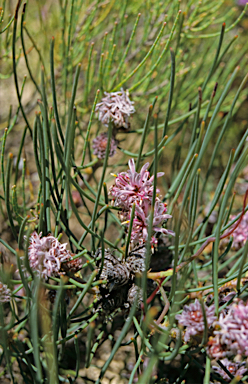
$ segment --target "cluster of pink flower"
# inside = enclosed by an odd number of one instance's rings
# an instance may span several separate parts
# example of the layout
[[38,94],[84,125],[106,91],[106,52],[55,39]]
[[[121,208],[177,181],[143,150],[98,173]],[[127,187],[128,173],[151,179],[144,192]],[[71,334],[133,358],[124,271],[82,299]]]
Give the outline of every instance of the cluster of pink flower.
[[[92,143],[93,154],[97,156],[100,159],[104,159],[106,154],[107,145],[108,139],[108,133],[106,132],[99,134],[95,139],[93,139]],[[108,156],[111,157],[112,157],[115,155],[118,144],[118,140],[113,136],[110,141],[110,147]]]
[[[131,159],[128,164],[130,169],[128,171],[119,173],[116,177],[115,184],[110,188],[110,192],[114,198],[114,205],[123,209],[122,210],[120,215],[122,220],[124,220],[129,226],[133,203],[135,203],[135,212],[131,235],[132,245],[145,243],[148,237],[148,231],[151,211],[154,186],[153,187],[154,176],[150,176],[148,169],[149,163],[144,164],[139,174],[135,169],[135,163],[133,159]],[[173,231],[161,227],[165,220],[170,219],[172,215],[166,214],[167,210],[166,205],[162,202],[158,196],[160,191],[157,188],[156,193],[156,197],[153,215],[153,232],[154,234],[158,233],[175,235]],[[156,236],[152,236],[151,244],[156,244],[157,240]],[[160,177],[164,174],[159,172],[156,177]]]
[[[236,301],[225,308],[225,310],[220,313],[218,321],[214,313],[215,309],[213,304],[209,307],[204,305],[208,328],[213,336],[210,336],[207,346],[207,352],[210,357],[217,360],[222,359],[221,362],[232,375],[238,375],[243,376],[247,369],[242,361],[242,360],[248,356],[248,304],[237,298]],[[203,336],[204,328],[204,318],[200,302],[196,299],[194,303],[184,306],[183,312],[175,316],[181,326],[186,327],[185,332],[183,337],[185,342],[193,341],[195,336]],[[231,376],[228,376],[222,368],[214,366],[213,370],[222,376],[226,381],[231,381]],[[233,359],[239,356],[239,362],[234,362]]]
[[0,282],[0,303],[2,303],[9,302],[11,298],[11,293],[10,289],[8,289],[7,285]]
[[59,275],[70,270],[70,271],[74,272],[80,269],[81,265],[81,261],[78,261],[78,259],[73,260],[73,256],[70,251],[66,250],[66,243],[62,244],[53,236],[47,236],[41,237],[41,232],[38,236],[37,232],[33,232],[30,238],[30,245],[28,251],[29,262],[31,269],[39,274],[42,278]]
[[[184,341],[189,342],[194,336],[198,335],[203,336],[204,329],[205,327],[204,322],[204,318],[201,305],[199,300],[195,299],[195,302],[184,306],[183,312],[175,317],[180,325],[186,327],[186,330],[184,334]],[[208,308],[205,304],[204,306],[208,327],[209,329],[213,323],[217,318],[214,314],[216,306],[212,305]]]
[[[119,143],[115,136],[116,134],[116,129],[124,128],[125,130],[130,128],[129,116],[135,112],[135,110],[133,106],[134,102],[129,99],[129,95],[128,91],[120,90],[122,91],[109,93],[104,92],[105,96],[96,106],[96,112],[98,112],[98,116],[100,121],[106,126],[112,121],[114,128],[112,137],[110,143],[109,158],[115,155],[118,144]],[[104,132],[97,136],[93,141],[93,154],[99,158],[99,159],[103,159],[105,157],[108,138],[108,133]]]
[[109,93],[104,91],[105,97],[101,101],[101,102],[96,105],[96,109],[99,113],[99,120],[106,126],[108,126],[109,122],[113,122],[114,126],[117,128],[122,128],[128,129],[130,125],[129,120],[129,116],[136,111],[133,106],[134,102],[129,99],[129,95],[128,91],[121,90],[121,91]]
[[[234,250],[238,250],[243,247],[248,237],[248,229],[247,231],[248,225],[248,210],[244,215],[240,223],[233,233],[232,235],[233,237],[232,249]],[[231,216],[230,220],[231,219],[232,220],[237,216]]]
[[214,365],[212,367],[214,372],[218,373],[225,381],[230,382],[232,381],[232,376],[239,376],[241,379],[247,372],[247,370],[245,362],[239,363],[241,362],[237,362],[231,361],[226,358],[220,360],[221,363],[226,369],[230,374],[229,376],[220,366]]
[[232,357],[238,355],[244,356],[248,357],[248,303],[244,303],[242,300],[238,300],[228,307],[226,312],[220,313],[219,320],[215,324],[214,337],[210,338],[208,350],[209,355],[214,358]]

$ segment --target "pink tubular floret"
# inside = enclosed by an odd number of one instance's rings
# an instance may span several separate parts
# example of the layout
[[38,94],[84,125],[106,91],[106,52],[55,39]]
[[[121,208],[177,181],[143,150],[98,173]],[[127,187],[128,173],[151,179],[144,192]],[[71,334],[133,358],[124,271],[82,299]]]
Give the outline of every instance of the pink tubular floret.
[[[135,211],[131,235],[132,242],[141,244],[147,241],[150,218],[152,208],[154,188],[154,176],[150,176],[148,169],[149,163],[144,164],[140,172],[136,172],[134,159],[130,159],[128,163],[129,167],[128,171],[119,173],[116,177],[115,184],[110,188],[110,192],[114,198],[114,205],[122,208],[121,216],[125,221],[125,225],[130,223],[132,207],[135,202]],[[153,234],[157,233],[174,235],[175,232],[162,228],[162,224],[172,216],[167,213],[166,203],[165,205],[159,198],[160,189],[156,188],[156,193],[153,217]],[[151,244],[155,244],[157,240],[156,236],[152,235]],[[163,176],[164,172],[158,172],[157,177]]]
[[43,278],[51,276],[55,276],[59,273],[62,262],[68,261],[72,259],[72,256],[70,252],[66,250],[66,243],[62,244],[53,236],[47,236],[41,237],[41,232],[38,236],[37,232],[33,232],[30,238],[30,245],[28,251],[29,262],[31,269],[38,273]]
[[[181,326],[187,327],[184,336],[184,341],[187,342],[193,337],[197,335],[202,335],[205,327],[204,323],[204,319],[201,305],[199,300],[195,299],[195,302],[184,306],[183,312],[175,317],[178,321]],[[214,304],[209,307],[204,305],[207,321],[208,329],[216,319],[215,314],[214,316],[215,308]]]

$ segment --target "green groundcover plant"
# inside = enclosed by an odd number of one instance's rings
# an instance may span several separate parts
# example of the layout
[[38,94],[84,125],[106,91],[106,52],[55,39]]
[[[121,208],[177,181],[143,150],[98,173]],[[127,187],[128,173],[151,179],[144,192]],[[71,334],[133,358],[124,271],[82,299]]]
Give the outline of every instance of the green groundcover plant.
[[[247,69],[246,5],[223,1],[114,1],[51,0],[27,1],[3,1],[0,10],[1,90],[1,178],[0,201],[1,216],[0,309],[0,381],[15,383],[205,383],[239,383],[248,380],[248,261],[248,217],[247,193],[248,172],[247,123],[244,112],[247,107]],[[113,363],[118,363],[113,375]]]

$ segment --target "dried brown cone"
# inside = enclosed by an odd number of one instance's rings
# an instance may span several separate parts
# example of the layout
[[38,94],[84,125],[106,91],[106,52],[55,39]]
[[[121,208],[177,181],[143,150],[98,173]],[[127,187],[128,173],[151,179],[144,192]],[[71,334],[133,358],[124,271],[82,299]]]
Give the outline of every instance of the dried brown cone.
[[[122,263],[119,259],[115,257],[109,249],[105,249],[104,254],[104,258],[103,267],[99,279],[103,280],[107,280],[107,284],[102,284],[101,287],[106,289],[110,292],[117,289],[122,286],[128,283],[130,279],[130,271],[126,263]],[[103,254],[100,248],[96,251],[95,257],[97,258]],[[97,261],[97,266],[100,267],[101,265],[101,259]]]
[[126,265],[127,263],[128,267],[133,274],[137,273],[141,273],[145,271],[146,269],[145,263],[146,255],[146,246],[144,245],[140,245],[142,246],[136,246],[129,254],[126,260]]
[[[102,315],[107,316],[107,317],[119,308],[123,310],[125,314],[127,314],[136,301],[136,310],[140,312],[143,299],[142,289],[134,282],[136,273],[144,273],[146,269],[145,263],[147,251],[145,245],[137,246],[128,254],[126,261],[122,262],[112,254],[112,253],[108,248],[104,252],[104,258],[102,270],[100,274],[99,279],[108,281],[106,284],[102,284],[99,288],[99,300],[97,304],[98,311],[102,311]],[[94,256],[98,259],[96,263],[99,268],[101,265],[102,250],[99,248]],[[154,282],[148,280],[147,291],[148,289],[148,295],[155,289]]]
[[126,285],[121,287],[117,290],[108,293],[102,297],[98,305],[98,309],[102,309],[104,313],[105,317],[109,315],[119,308],[123,307],[124,306],[126,301],[127,301],[127,294],[129,286],[130,285]]
[[79,271],[82,267],[82,262],[81,258],[78,258],[74,259],[61,263],[61,266],[60,271],[62,272],[71,273],[73,274]]
[[131,309],[131,308],[134,304],[137,297],[136,308],[138,310],[142,309],[141,308],[141,304],[143,301],[142,289],[135,284],[131,284],[133,285],[129,288],[127,295],[127,298],[125,303],[124,306],[127,309]]

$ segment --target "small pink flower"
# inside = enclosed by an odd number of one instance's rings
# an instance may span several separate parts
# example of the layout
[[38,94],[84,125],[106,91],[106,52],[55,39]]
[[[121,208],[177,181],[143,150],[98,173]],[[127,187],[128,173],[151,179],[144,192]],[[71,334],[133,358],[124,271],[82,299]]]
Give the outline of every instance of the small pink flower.
[[236,0],[237,4],[241,6],[245,6],[247,2],[247,0],[237,0],[237,2]]
[[[135,216],[133,221],[133,225],[132,229],[131,238],[133,242],[137,242],[142,243],[146,241],[148,237],[148,232],[150,221],[150,214],[151,207],[147,207],[144,211],[138,204],[135,208]],[[160,200],[156,200],[154,208],[153,221],[153,233],[162,233],[166,235],[169,234],[174,235],[174,232],[161,227],[164,221],[172,217],[172,216],[166,213],[167,209],[165,204],[163,204]],[[156,237],[152,236],[151,240],[151,244],[156,244]]]
[[[153,220],[153,228],[154,232],[158,232],[166,234],[166,235],[169,234],[174,236],[175,234],[173,231],[163,228],[160,227],[166,220],[172,217],[172,216],[166,213],[167,211],[166,204],[162,203],[161,201],[157,200],[155,203],[154,209]],[[148,223],[149,221],[150,215],[149,217],[148,215]]]
[[30,245],[28,249],[28,253],[29,261],[31,269],[37,272],[42,277],[56,276],[60,271],[61,263],[72,259],[71,253],[66,250],[66,243],[62,244],[53,236],[47,236],[41,237],[41,232],[39,235],[34,231],[30,237]]
[[[181,326],[187,327],[184,336],[184,340],[186,343],[194,336],[203,334],[205,325],[204,324],[204,319],[201,305],[199,300],[195,299],[195,302],[184,306],[182,313],[175,316]],[[213,304],[209,307],[204,306],[205,309],[208,327],[209,329],[213,323],[216,319],[216,316],[214,314],[215,308]]]
[[77,208],[83,205],[83,202],[80,194],[78,190],[72,190],[71,192],[73,201],[75,205]]
[[[248,356],[248,305],[241,300],[239,300],[228,307],[228,312],[226,313],[224,312],[220,314],[219,320],[215,323],[215,327],[214,334],[217,341],[211,340],[211,344],[220,345],[219,350],[223,350],[222,357],[240,355],[244,356]],[[208,353],[214,358],[219,358],[219,351],[218,353],[218,357],[215,353],[215,351],[210,348]]]
[[0,282],[0,302],[2,303],[9,302],[11,298],[11,293],[10,289],[8,289],[7,285]]
[[[130,170],[118,174],[115,181],[115,185],[110,188],[110,192],[115,199],[115,206],[121,207],[127,210],[131,209],[134,202],[141,206],[143,202],[145,203],[146,201],[151,205],[153,193],[153,184],[154,176],[150,176],[150,174],[147,170],[149,163],[147,163],[144,165],[139,173],[135,171],[135,163],[133,159],[130,159],[128,163]],[[165,173],[161,172],[157,174],[157,177],[161,177]],[[160,191],[156,189],[157,195]]]
[[[236,251],[243,247],[248,237],[248,210],[244,215],[239,225],[234,231],[232,234],[233,239],[232,248],[232,249]],[[232,216],[230,217],[231,221],[237,216]]]
[[[247,371],[247,369],[245,365],[245,363],[238,363],[231,361],[226,358],[223,359],[219,361],[223,364],[223,365],[230,373],[231,375],[235,376],[239,376],[242,378]],[[232,379],[231,378],[220,366],[216,366],[216,365],[212,367],[215,372],[219,374],[222,378],[228,382],[231,382]]]
[[125,92],[122,88],[121,91],[115,92],[110,93],[104,92],[105,96],[100,103],[96,104],[96,113],[98,110],[99,116],[99,120],[106,126],[108,126],[109,122],[113,122],[114,126],[117,128],[122,128],[128,129],[130,126],[129,120],[129,116],[135,112],[135,110],[133,106],[134,102],[129,99],[128,91]]
[[211,336],[208,341],[207,348],[207,352],[209,356],[213,359],[220,359],[226,356],[227,356],[227,352],[224,346],[221,344],[219,335],[217,335],[214,337]]
[[[108,139],[108,134],[109,133],[106,132],[102,133],[94,139],[93,140],[93,144],[92,146],[93,150],[93,154],[99,158],[100,159],[104,159],[106,154],[106,151]],[[108,156],[111,157],[112,157],[115,155],[118,144],[118,142],[113,136],[110,141],[110,148]]]
[[[150,172],[146,169],[150,166],[148,162],[142,167],[140,172],[135,171],[135,163],[133,159],[129,159],[129,171],[119,173],[116,177],[115,184],[109,189],[114,198],[114,205],[121,208],[120,217],[129,228],[131,216],[132,207],[135,202],[135,212],[131,234],[131,238],[133,245],[137,244],[142,244],[148,240],[148,233],[154,188],[154,176],[150,176]],[[162,224],[172,216],[166,213],[167,211],[166,204],[162,203],[158,195],[160,193],[159,189],[156,189],[156,194],[153,217],[153,221],[151,243],[153,245],[157,243],[157,239],[154,235],[157,233],[174,235],[175,232],[162,228]],[[165,173],[159,172],[156,177],[161,177]]]

